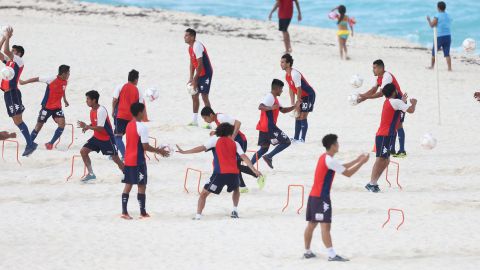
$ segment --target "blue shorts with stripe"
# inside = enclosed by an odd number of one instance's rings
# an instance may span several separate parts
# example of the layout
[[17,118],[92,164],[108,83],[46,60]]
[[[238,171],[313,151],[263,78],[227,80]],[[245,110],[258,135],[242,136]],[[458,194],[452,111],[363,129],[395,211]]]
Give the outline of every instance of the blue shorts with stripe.
[[395,141],[395,137],[393,136],[376,136],[375,142],[376,152],[376,157],[379,157],[387,159],[390,157],[390,153],[393,149],[393,144]]
[[135,166],[125,166],[124,169],[124,173],[125,177],[122,181],[122,183],[136,185],[146,185],[147,183],[147,168],[146,163],[145,163]]

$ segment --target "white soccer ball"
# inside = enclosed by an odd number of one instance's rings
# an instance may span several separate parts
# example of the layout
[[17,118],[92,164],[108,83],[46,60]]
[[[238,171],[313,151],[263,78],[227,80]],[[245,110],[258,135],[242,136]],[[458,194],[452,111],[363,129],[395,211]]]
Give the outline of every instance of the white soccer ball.
[[359,77],[361,76],[357,74],[353,76],[352,77],[350,81],[350,83],[354,88],[358,88],[362,86],[363,84],[363,78]]
[[151,88],[146,89],[145,93],[145,97],[149,99],[151,101],[152,101],[156,100],[159,96],[159,90],[153,87]]
[[348,96],[347,99],[350,104],[351,105],[353,106],[358,104],[359,96],[358,94],[352,94]]
[[422,142],[421,144],[422,148],[429,150],[433,149],[436,145],[437,144],[437,140],[429,133],[426,133],[423,137]]
[[198,90],[193,88],[193,85],[191,83],[187,83],[187,92],[191,95],[193,96],[194,95],[198,93]]
[[462,45],[465,51],[465,52],[470,53],[475,51],[476,47],[476,42],[475,40],[471,38],[468,38],[463,41]]
[[15,75],[15,73],[14,69],[8,66],[6,66],[2,68],[1,72],[1,76],[3,80],[8,80],[8,81],[13,79]]

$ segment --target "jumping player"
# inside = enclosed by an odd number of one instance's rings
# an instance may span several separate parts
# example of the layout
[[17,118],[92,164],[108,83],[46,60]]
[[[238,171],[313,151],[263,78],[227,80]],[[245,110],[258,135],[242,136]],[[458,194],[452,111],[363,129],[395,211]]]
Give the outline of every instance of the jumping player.
[[281,31],[283,35],[283,39],[285,48],[285,53],[291,53],[292,49],[290,40],[290,36],[288,30],[289,25],[293,16],[293,3],[294,1],[298,12],[298,19],[299,23],[302,19],[302,16],[300,8],[299,0],[277,0],[273,7],[269,15],[269,20],[271,20],[273,14],[276,10],[278,8],[279,27],[279,31]]
[[66,65],[61,65],[58,69],[58,75],[51,77],[37,77],[29,79],[25,81],[20,80],[20,85],[24,85],[29,83],[40,82],[46,83],[47,85],[41,105],[42,107],[39,113],[36,125],[30,136],[33,142],[36,138],[43,126],[51,116],[58,126],[50,142],[46,143],[45,146],[47,150],[52,150],[54,143],[59,139],[63,132],[65,127],[65,119],[63,110],[61,100],[65,103],[65,107],[69,106],[66,96],[66,92],[65,92],[70,74],[70,67]]
[[[188,50],[190,58],[190,74],[188,83],[192,85],[192,87],[198,91],[195,95],[192,95],[193,109],[193,119],[189,126],[198,126],[198,114],[200,102],[199,99],[199,94],[201,94],[205,107],[211,107],[209,99],[209,93],[211,85],[213,73],[213,68],[211,64],[209,56],[205,47],[203,44],[196,40],[196,31],[189,28],[185,31],[184,40],[189,46]],[[205,128],[211,128],[208,123]]]
[[141,122],[145,113],[145,105],[141,103],[135,103],[131,105],[130,109],[133,119],[127,124],[126,131],[126,141],[125,164],[124,171],[125,177],[122,182],[125,184],[122,195],[122,213],[121,217],[128,220],[132,219],[127,210],[129,195],[133,185],[137,185],[138,187],[137,199],[140,206],[140,218],[146,218],[150,217],[145,208],[146,204],[146,193],[145,195],[147,180],[147,168],[144,153],[147,151],[159,154],[164,157],[168,157],[169,153],[167,150],[150,146],[148,142],[149,141],[148,128]]
[[93,130],[94,134],[87,142],[80,151],[84,163],[88,170],[88,174],[80,181],[85,182],[96,179],[96,177],[93,171],[91,161],[88,154],[92,151],[99,152],[101,151],[103,155],[112,156],[112,160],[116,163],[119,169],[123,172],[124,165],[118,155],[117,148],[114,141],[112,127],[108,115],[108,113],[105,107],[98,104],[99,97],[99,93],[94,90],[86,92],[86,100],[87,106],[91,108],[90,117],[91,124],[87,125],[85,122],[78,121],[78,127],[81,128],[83,133],[89,130]]
[[333,246],[330,232],[332,219],[332,205],[330,197],[330,191],[336,172],[345,176],[350,177],[354,174],[369,160],[369,154],[363,154],[359,156],[354,160],[343,165],[333,157],[339,150],[339,144],[337,140],[337,135],[333,134],[328,134],[322,140],[322,144],[326,148],[326,152],[320,156],[316,166],[314,182],[309,197],[307,205],[306,219],[308,223],[304,233],[305,250],[304,258],[309,259],[317,256],[310,249],[313,233],[319,222],[320,223],[322,235],[322,241],[327,249],[329,261],[349,261],[335,253]]
[[0,61],[4,63],[7,66],[12,68],[15,72],[14,77],[10,80],[1,80],[0,88],[4,93],[4,98],[8,115],[20,130],[24,137],[27,145],[22,155],[24,156],[28,156],[34,152],[38,145],[32,141],[29,130],[22,117],[25,108],[22,102],[22,95],[18,87],[18,82],[24,67],[23,56],[25,52],[23,47],[18,45],[13,45],[10,51],[10,40],[13,34],[13,29],[10,27],[6,29],[6,33],[0,38],[0,51],[3,46],[3,53],[0,52]]
[[204,187],[199,197],[198,201],[197,212],[193,220],[200,220],[202,217],[202,212],[205,206],[206,199],[211,193],[220,194],[224,186],[227,186],[227,192],[233,192],[232,196],[233,204],[233,209],[231,213],[231,218],[238,218],[238,205],[240,197],[239,186],[239,170],[237,164],[237,153],[245,163],[258,177],[262,174],[255,169],[250,161],[243,151],[239,143],[233,140],[234,126],[228,123],[221,123],[216,129],[215,133],[216,137],[212,137],[203,145],[187,150],[183,150],[177,144],[178,152],[182,154],[189,154],[198,153],[211,150],[213,155],[213,164],[214,166],[213,173],[209,181]]
[[289,92],[292,105],[296,103],[296,100],[301,102],[301,106],[296,109],[295,133],[292,141],[297,142],[304,143],[308,128],[308,123],[307,119],[309,112],[313,111],[316,95],[314,90],[299,71],[292,68],[293,64],[293,57],[289,54],[284,54],[281,59],[281,67],[286,73],[286,80],[289,86]]
[[132,117],[130,110],[131,105],[138,102],[140,98],[139,91],[137,87],[138,82],[139,78],[139,72],[135,70],[131,70],[128,75],[128,82],[122,87],[115,90],[112,102],[112,115],[114,119],[115,123],[115,128],[114,132],[115,136],[115,142],[123,158],[125,157],[125,146],[122,138],[126,131],[127,124],[131,121]]
[[364,187],[369,191],[376,193],[380,191],[377,183],[379,178],[390,162],[390,154],[393,147],[393,142],[395,139],[395,135],[399,126],[402,113],[408,112],[409,113],[414,113],[416,107],[417,101],[416,99],[410,99],[411,104],[407,104],[407,94],[402,95],[402,99],[398,99],[399,95],[394,84],[390,83],[383,87],[382,92],[386,98],[383,105],[380,126],[376,134],[375,146],[376,148],[376,160],[372,170],[371,181]]
[[[294,106],[288,107],[282,107],[277,98],[282,94],[284,84],[281,80],[273,79],[271,86],[271,93],[268,93],[258,108],[261,112],[259,121],[257,124],[256,128],[259,132],[258,144],[260,148],[252,158],[252,164],[254,164],[258,161],[255,159],[262,157],[269,167],[273,169],[273,157],[288,147],[291,143],[287,135],[283,131],[278,128],[276,124],[279,112],[287,113],[299,108],[301,101],[297,100]],[[267,152],[271,144],[273,145],[277,145],[272,151],[264,156]]]
[[[386,85],[390,83],[394,84],[398,94],[397,98],[401,99],[403,94],[398,82],[393,74],[385,70],[384,62],[380,59],[373,62],[373,72],[376,77],[377,75],[377,81],[376,85],[372,87],[369,91],[359,95],[359,103],[364,101],[367,99],[374,99],[378,98],[383,97],[382,90]],[[406,157],[407,154],[405,150],[405,132],[403,128],[403,123],[405,118],[405,114],[401,112],[400,125],[398,131],[398,136],[399,140],[400,148],[398,152],[395,151],[395,143],[397,134],[394,135],[393,146],[391,150],[391,154],[395,157],[401,158]]]
[[[201,115],[203,119],[206,123],[210,123],[215,122],[217,127],[222,123],[228,123],[234,126],[234,131],[232,137],[235,141],[239,143],[243,151],[246,152],[247,150],[247,140],[245,135],[240,131],[241,123],[240,121],[228,115],[221,113],[215,113],[212,108],[208,107],[204,107],[201,111]],[[240,193],[247,193],[248,190],[243,179],[242,173],[245,173],[254,177],[257,178],[257,183],[260,189],[263,189],[265,182],[265,176],[261,175],[259,178],[248,166],[241,165],[241,158],[237,155],[237,164],[241,173],[239,174],[240,182]],[[215,135],[215,130],[210,133],[211,136]]]

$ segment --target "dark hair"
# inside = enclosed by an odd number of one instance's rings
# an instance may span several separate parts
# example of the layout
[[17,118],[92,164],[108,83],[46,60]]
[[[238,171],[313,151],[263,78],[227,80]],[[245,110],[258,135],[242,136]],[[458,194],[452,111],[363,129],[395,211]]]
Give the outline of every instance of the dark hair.
[[392,95],[396,90],[396,88],[394,84],[392,83],[388,83],[390,84],[387,84],[383,87],[382,92],[384,96],[388,98],[389,97],[393,96]]
[[376,60],[373,62],[373,65],[376,65],[381,67],[384,68],[385,66],[384,67],[384,62],[380,59]]
[[17,50],[20,54],[20,57],[24,57],[23,56],[25,52],[24,48],[22,46],[18,45],[13,45],[12,48],[13,49]]
[[188,34],[194,37],[196,37],[196,31],[194,29],[189,28],[184,32],[190,33]]
[[215,131],[215,135],[219,137],[227,137],[232,135],[234,131],[234,126],[228,123],[223,123],[219,125],[218,126]]
[[58,75],[61,75],[66,73],[70,71],[70,66],[66,65],[60,65],[58,71]]
[[339,16],[337,23],[338,24],[343,21],[344,17],[345,19],[346,7],[344,5],[340,5],[339,7],[338,5],[338,10],[340,14],[340,18]]
[[139,113],[144,111],[145,107],[146,106],[142,103],[136,102],[138,103],[133,103],[130,108],[130,111],[135,118]]
[[284,54],[281,58],[286,60],[286,63],[289,63],[292,68],[293,64],[294,61],[291,55],[287,53],[288,54]]
[[272,84],[271,82],[271,87],[272,91],[273,89],[279,87],[277,88],[281,88],[285,85],[284,84],[281,80],[277,79],[273,79]]
[[323,146],[327,149],[325,150],[329,150],[333,144],[337,143],[338,136],[334,134],[328,134],[323,137],[322,142]]
[[442,1],[439,1],[437,4],[438,9],[442,10],[440,11],[445,11],[446,7],[446,3]]
[[134,81],[138,80],[139,76],[139,72],[133,69],[133,70],[130,71],[128,75],[128,81],[131,82],[136,82]]
[[211,108],[207,106],[202,109],[200,114],[202,115],[200,116],[210,116],[211,114],[215,114],[212,108]]
[[89,91],[85,94],[85,95],[92,100],[96,100],[96,101],[98,105],[99,97],[100,97],[99,93],[95,90],[91,90]]

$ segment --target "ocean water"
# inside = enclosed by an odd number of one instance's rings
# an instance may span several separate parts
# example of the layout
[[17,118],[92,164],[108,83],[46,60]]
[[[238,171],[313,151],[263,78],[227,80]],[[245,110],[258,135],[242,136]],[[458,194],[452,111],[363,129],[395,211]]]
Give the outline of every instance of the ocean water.
[[[303,19],[299,24],[296,19],[296,14],[292,23],[325,28],[336,28],[335,21],[328,20],[327,15],[332,8],[343,3],[347,8],[347,15],[354,17],[357,21],[355,31],[403,38],[427,46],[433,46],[433,32],[426,20],[427,15],[434,16],[437,11],[436,4],[438,0],[346,0],[342,1],[322,0],[300,0]],[[92,2],[116,5],[130,5],[151,8],[158,8],[196,13],[200,14],[266,20],[275,0],[269,0],[87,0],[84,2]],[[452,48],[460,48],[464,38],[474,38],[477,42],[477,53],[480,45],[480,0],[452,0],[446,1],[448,12],[452,19]]]

